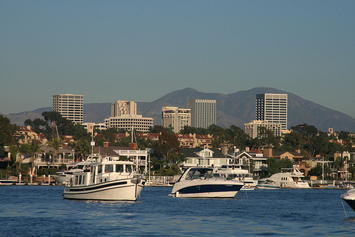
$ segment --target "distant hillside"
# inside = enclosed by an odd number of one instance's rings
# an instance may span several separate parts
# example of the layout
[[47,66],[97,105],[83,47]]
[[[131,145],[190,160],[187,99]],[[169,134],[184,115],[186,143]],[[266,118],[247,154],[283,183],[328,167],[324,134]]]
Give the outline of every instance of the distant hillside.
[[[138,102],[138,112],[146,116],[153,117],[156,124],[161,124],[161,108],[164,106],[175,106],[186,107],[190,99],[217,99],[217,124],[224,127],[232,125],[236,125],[242,128],[244,123],[249,121],[255,119],[255,95],[261,93],[285,93],[289,94],[288,117],[289,126],[293,126],[298,124],[305,123],[314,125],[319,129],[324,131],[328,128],[331,127],[337,130],[355,131],[355,119],[345,114],[304,99],[292,93],[272,88],[265,88],[261,87],[229,94],[207,93],[201,92],[194,89],[188,88],[172,92],[152,102]],[[105,118],[110,116],[110,103],[90,103],[84,105],[85,117],[85,121],[102,122]],[[10,119],[12,123],[23,124],[23,121],[28,118],[32,119],[41,116],[41,112],[50,110],[50,108],[41,108],[33,111],[19,113],[6,115]]]

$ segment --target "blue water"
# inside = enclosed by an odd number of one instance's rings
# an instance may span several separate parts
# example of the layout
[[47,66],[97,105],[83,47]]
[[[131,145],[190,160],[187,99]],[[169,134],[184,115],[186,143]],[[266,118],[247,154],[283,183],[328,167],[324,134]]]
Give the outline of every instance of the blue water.
[[1,186],[0,191],[0,236],[128,236],[290,236],[355,236],[355,213],[339,197],[345,190],[260,190],[240,192],[235,199],[181,199],[168,197],[171,188],[163,187],[145,187],[138,202],[128,203],[108,203],[66,200],[62,198],[63,187],[57,186]]

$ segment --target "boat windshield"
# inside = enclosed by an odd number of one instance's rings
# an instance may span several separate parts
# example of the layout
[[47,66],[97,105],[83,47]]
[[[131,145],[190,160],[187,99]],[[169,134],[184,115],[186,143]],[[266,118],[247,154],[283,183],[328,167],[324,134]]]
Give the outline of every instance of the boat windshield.
[[186,179],[193,180],[191,179],[207,178],[211,178],[213,175],[213,169],[209,169],[205,168],[207,169],[191,169],[187,174]]

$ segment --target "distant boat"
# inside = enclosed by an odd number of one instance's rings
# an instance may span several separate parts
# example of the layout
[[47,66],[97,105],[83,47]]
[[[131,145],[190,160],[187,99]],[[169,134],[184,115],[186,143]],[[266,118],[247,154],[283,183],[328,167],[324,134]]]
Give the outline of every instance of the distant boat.
[[134,163],[130,161],[120,161],[118,157],[105,157],[91,164],[83,170],[78,172],[74,173],[68,185],[65,187],[63,195],[65,199],[94,200],[121,201],[136,201],[144,187],[146,181],[134,170],[135,168]]
[[193,167],[186,170],[181,176],[177,182],[175,182],[170,195],[175,197],[182,198],[233,198],[237,195],[238,191],[242,188],[244,184],[242,182],[234,180],[227,180],[224,176],[217,172],[212,168]]
[[355,211],[355,188],[348,190],[347,192],[342,195],[341,194],[341,198]]
[[301,179],[305,177],[304,174],[295,167],[291,168],[286,168],[282,169],[280,173],[273,174],[272,176],[267,179],[275,183],[273,184],[282,188],[310,188],[309,184],[305,181]]
[[2,186],[15,185],[17,182],[17,180],[6,180],[2,179],[4,180],[0,180],[0,186]]
[[257,189],[280,189],[280,186],[275,183],[274,181],[267,179],[260,179],[257,185],[256,186]]
[[73,177],[74,173],[77,173],[84,170],[85,168],[90,166],[91,164],[92,163],[96,161],[96,159],[99,159],[99,157],[94,158],[88,157],[88,159],[87,160],[76,163],[75,165],[66,170],[56,172],[54,176],[53,174],[52,176],[54,179],[56,184],[62,185],[66,185],[69,184],[71,178]]
[[239,166],[233,165],[229,165],[227,166],[223,166],[216,171],[218,172],[225,175],[227,179],[231,179],[240,181],[244,183],[244,185],[241,190],[254,190],[256,187],[258,183],[258,180],[253,179],[253,177],[251,173],[249,173],[249,171],[245,169],[243,169]]

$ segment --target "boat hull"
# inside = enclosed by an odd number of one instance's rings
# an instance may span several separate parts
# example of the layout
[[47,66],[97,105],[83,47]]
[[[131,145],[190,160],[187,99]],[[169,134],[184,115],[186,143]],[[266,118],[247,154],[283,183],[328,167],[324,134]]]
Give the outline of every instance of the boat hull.
[[4,186],[15,185],[17,182],[18,181],[10,180],[0,180],[0,186]]
[[354,212],[355,210],[355,200],[351,200],[343,199],[353,210]]
[[341,196],[341,197],[355,212],[355,189],[351,189]]
[[77,187],[66,187],[64,191],[63,197],[66,199],[89,200],[117,201],[136,201],[140,195],[143,189],[144,185],[144,181],[140,179],[126,179],[124,180],[120,180],[97,184],[85,186]]
[[271,185],[267,185],[259,184],[255,187],[258,189],[280,189],[280,187],[279,186]]
[[175,197],[188,198],[234,198],[242,187],[244,185],[233,185],[211,184],[208,184],[204,185],[197,185],[185,187],[180,189],[175,192]]
[[54,175],[52,176],[54,179],[56,184],[62,185],[69,184],[70,181],[70,177],[71,179],[72,175]]

